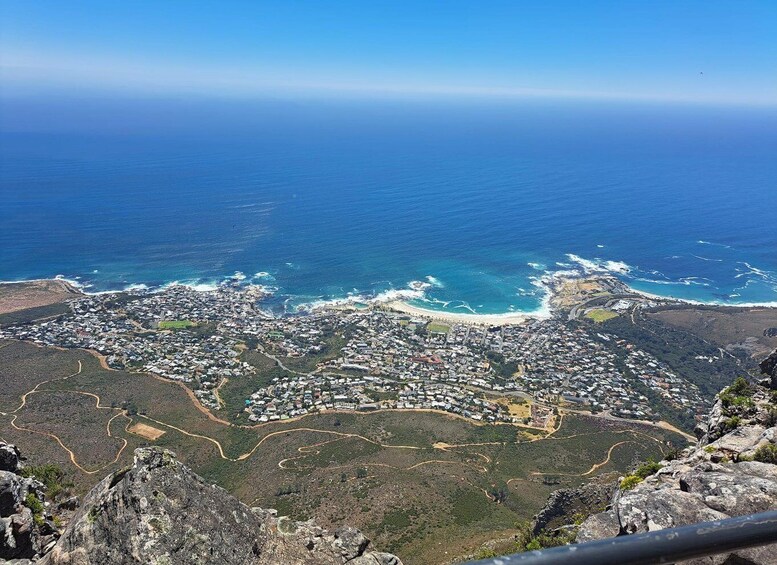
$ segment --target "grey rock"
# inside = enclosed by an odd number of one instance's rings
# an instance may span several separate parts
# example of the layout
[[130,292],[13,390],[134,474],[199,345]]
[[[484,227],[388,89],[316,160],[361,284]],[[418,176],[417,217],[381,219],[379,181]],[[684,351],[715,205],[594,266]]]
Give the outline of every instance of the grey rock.
[[43,522],[42,526],[37,526],[32,513],[24,504],[28,494],[33,493],[42,501],[43,495],[40,489],[42,485],[34,479],[22,477],[10,471],[0,471],[0,561],[4,560],[32,558],[41,551],[41,537],[45,532],[53,535],[58,532],[51,523]]
[[348,565],[401,565],[400,559],[391,553],[373,552],[372,553],[364,554],[348,562]]
[[[720,399],[715,405],[705,425],[699,427],[700,439],[696,446],[683,453],[683,458],[669,462],[659,471],[632,489],[614,496],[611,510],[590,516],[580,527],[577,536],[579,542],[675,527],[777,509],[777,465],[742,460],[758,446],[774,440],[776,431],[773,427],[765,428],[768,418],[764,418],[770,407],[768,391],[756,387],[747,415],[742,417],[742,425],[733,431],[727,430],[724,421],[728,416],[721,409]],[[745,563],[753,565],[774,565],[777,561],[777,543],[701,559],[683,562],[689,564],[730,565],[734,563]]]
[[578,531],[576,539],[579,543],[618,536],[620,533],[620,525],[616,513],[611,511],[590,515],[581,525]]
[[80,505],[78,497],[74,496],[58,504],[58,507],[63,510],[67,510],[72,511],[77,509]]
[[350,527],[339,528],[335,533],[335,546],[341,548],[341,552],[346,561],[353,559],[363,553],[370,541],[357,529]]
[[0,517],[8,517],[17,512],[17,507],[23,499],[22,493],[23,487],[21,477],[11,472],[5,471],[0,471]]
[[534,518],[532,526],[532,535],[539,535],[541,531],[558,524],[572,521],[575,513],[582,511],[587,514],[598,510],[602,510],[606,507],[612,496],[615,489],[613,484],[589,483],[578,488],[570,489],[560,489],[551,493],[547,503]]
[[777,350],[761,362],[759,366],[763,374],[770,379],[770,388],[777,391]]
[[709,507],[704,503],[702,495],[689,493],[669,488],[657,490],[649,488],[635,489],[622,497],[616,511],[622,532],[628,534],[652,531],[726,518],[725,514]]
[[738,454],[752,449],[758,445],[762,440],[762,434],[766,431],[765,428],[759,425],[753,425],[740,427],[714,441],[709,444],[711,447],[729,454]]
[[173,565],[215,563],[263,564],[282,563],[306,565],[354,563],[400,565],[400,561],[389,554],[365,552],[369,542],[357,529],[343,528],[332,534],[310,523],[302,523],[276,517],[273,512],[248,507],[218,487],[207,483],[176,459],[172,452],[153,448],[136,449],[133,466],[106,478],[88,493],[54,549],[43,558],[42,565],[71,565],[158,563]]
[[713,509],[731,516],[736,516],[766,511],[777,507],[777,481],[767,477],[748,474],[746,468],[740,469],[741,463],[728,465],[724,470],[707,470],[700,466],[681,477],[680,482],[681,489],[686,492],[700,495],[705,505]]
[[22,457],[18,449],[13,445],[2,442],[0,442],[0,471],[7,471],[15,473],[18,473],[20,469]]

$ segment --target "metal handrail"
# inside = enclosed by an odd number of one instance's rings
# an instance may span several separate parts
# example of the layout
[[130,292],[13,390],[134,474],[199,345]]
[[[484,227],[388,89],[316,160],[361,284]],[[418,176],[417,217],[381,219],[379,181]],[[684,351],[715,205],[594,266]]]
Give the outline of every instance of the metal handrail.
[[619,536],[614,538],[527,552],[473,562],[479,565],[606,565],[642,565],[665,564],[692,558],[708,556],[756,546],[777,542],[777,510],[762,513],[637,534]]

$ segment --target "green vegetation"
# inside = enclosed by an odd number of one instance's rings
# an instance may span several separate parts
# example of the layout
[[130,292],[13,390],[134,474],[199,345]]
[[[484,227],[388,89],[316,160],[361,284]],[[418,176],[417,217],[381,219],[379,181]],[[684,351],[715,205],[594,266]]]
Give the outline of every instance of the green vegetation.
[[25,498],[24,505],[28,507],[32,512],[35,523],[39,526],[43,525],[44,521],[44,506],[42,502],[38,499],[36,495],[32,493],[28,493]]
[[99,516],[100,512],[100,509],[96,506],[92,506],[89,511],[87,515],[87,522],[91,524],[95,522]]
[[497,556],[496,552],[490,548],[481,548],[475,555],[475,560],[480,560],[493,558]]
[[409,527],[412,522],[411,510],[406,510],[402,508],[398,508],[389,511],[385,514],[379,528],[384,530],[397,532]]
[[729,394],[735,397],[752,397],[754,390],[750,385],[745,378],[740,376],[735,379],[734,383],[725,390],[725,394]]
[[0,314],[0,327],[21,324],[27,324],[39,320],[56,317],[67,313],[71,311],[70,306],[66,303],[56,303],[53,304],[21,310],[4,314]]
[[445,334],[450,331],[450,326],[440,323],[434,322],[428,323],[427,329],[429,333],[434,333]]
[[484,495],[482,492],[471,490],[459,490],[452,495],[452,516],[456,524],[461,525],[469,525],[482,519],[484,514],[489,512],[492,504]]
[[633,488],[644,480],[640,477],[634,474],[631,475],[628,475],[622,479],[619,486],[622,491],[633,489]]
[[394,391],[389,391],[383,392],[368,388],[365,388],[365,394],[373,400],[375,401],[398,400],[398,393]]
[[648,460],[637,468],[634,474],[638,476],[643,479],[658,472],[663,466],[659,463],[652,460]]
[[733,416],[728,418],[723,421],[723,426],[725,431],[731,431],[735,429],[739,426],[741,422],[741,418],[738,416]]
[[73,483],[67,479],[65,471],[58,465],[49,463],[49,464],[26,466],[21,470],[20,474],[25,477],[33,477],[45,485],[47,497],[53,500],[63,493],[67,494],[69,489],[73,487]]
[[344,333],[340,334],[330,330],[326,333],[324,339],[324,344],[320,351],[313,354],[307,354],[301,357],[279,357],[284,365],[293,370],[301,372],[310,372],[315,370],[318,364],[335,358],[339,355],[341,350],[346,344],[348,340],[348,330],[346,329]]
[[648,459],[645,463],[641,464],[633,473],[628,475],[622,479],[619,486],[622,491],[630,490],[643,481],[643,480],[659,471],[662,467],[662,465],[652,459]]
[[[556,531],[541,530],[536,536],[532,533],[530,521],[522,521],[516,524],[518,531],[515,537],[516,538],[515,551],[520,552],[540,550],[542,549],[567,545],[574,542],[577,530],[573,529]],[[576,526],[583,521],[584,517],[576,521]]]
[[518,370],[518,361],[506,361],[503,354],[493,351],[486,352],[486,356],[495,372],[503,378],[506,379],[512,379],[515,374]]
[[163,320],[158,323],[159,330],[164,330],[169,329],[173,330],[190,328],[197,325],[196,323],[188,320]]
[[608,320],[615,318],[619,316],[619,314],[613,311],[604,309],[594,309],[586,313],[586,317],[592,320],[597,323],[602,323]]
[[256,374],[231,379],[219,389],[219,396],[224,403],[222,413],[223,417],[234,423],[248,424],[248,415],[245,411],[245,401],[252,394],[261,388],[269,386],[274,378],[279,378],[289,374],[277,366],[275,362],[257,350],[246,349],[240,356],[240,360],[248,363],[256,369]]
[[754,460],[765,463],[777,464],[777,445],[769,443],[762,446],[757,449],[754,455]]
[[[606,331],[626,340],[651,354],[668,365],[672,370],[698,386],[703,395],[711,399],[725,386],[742,373],[739,362],[729,356],[721,356],[718,348],[688,331],[664,323],[652,317],[639,317],[635,325],[628,316],[621,316],[605,321],[603,325]],[[706,359],[710,357],[716,358],[716,363],[709,363]]]

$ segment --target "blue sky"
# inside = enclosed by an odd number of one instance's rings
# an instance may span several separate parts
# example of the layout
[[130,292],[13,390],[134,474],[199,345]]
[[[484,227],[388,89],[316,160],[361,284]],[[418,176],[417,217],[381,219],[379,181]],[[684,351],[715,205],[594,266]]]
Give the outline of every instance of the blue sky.
[[331,96],[557,97],[673,101],[751,105],[777,105],[777,1],[562,1],[424,1],[420,0],[366,1],[174,1],[54,1],[0,0],[0,86],[4,97],[67,92],[83,94],[113,92],[128,93],[222,95],[243,97],[311,94]]

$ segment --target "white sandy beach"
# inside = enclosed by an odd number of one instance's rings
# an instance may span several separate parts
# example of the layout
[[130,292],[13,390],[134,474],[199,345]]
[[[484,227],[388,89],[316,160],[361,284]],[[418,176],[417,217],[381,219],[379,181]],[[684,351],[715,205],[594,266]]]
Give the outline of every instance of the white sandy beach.
[[530,320],[538,319],[540,316],[531,314],[521,313],[483,314],[465,314],[445,312],[417,307],[402,301],[392,301],[381,305],[386,309],[443,322],[461,324],[483,325],[496,326],[501,325],[520,324]]

